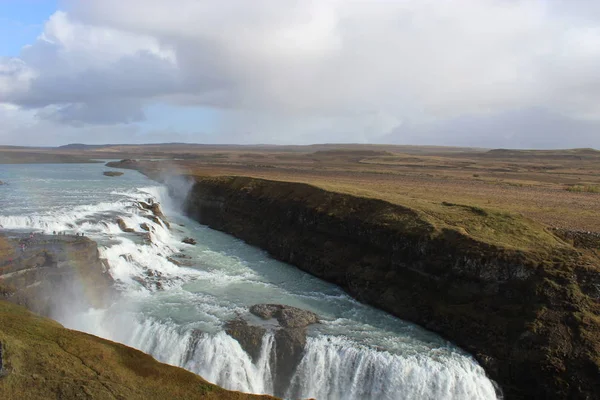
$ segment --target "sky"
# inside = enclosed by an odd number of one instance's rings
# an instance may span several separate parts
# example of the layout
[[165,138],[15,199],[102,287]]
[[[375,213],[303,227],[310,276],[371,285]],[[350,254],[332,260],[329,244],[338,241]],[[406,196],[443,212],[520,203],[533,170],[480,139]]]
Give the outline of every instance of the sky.
[[589,0],[221,0],[161,0],[0,0],[0,145],[54,146],[70,143],[149,143],[174,142],[256,144],[374,143],[468,146],[494,148],[600,148],[600,1]]

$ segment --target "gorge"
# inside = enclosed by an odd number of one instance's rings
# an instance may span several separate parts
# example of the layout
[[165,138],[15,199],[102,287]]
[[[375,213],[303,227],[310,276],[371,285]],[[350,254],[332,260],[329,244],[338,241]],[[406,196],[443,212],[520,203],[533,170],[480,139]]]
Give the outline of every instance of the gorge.
[[[193,221],[178,212],[182,198],[167,195],[167,188],[135,173],[127,173],[118,179],[102,176],[100,165],[73,166],[61,165],[51,170],[40,166],[15,167],[9,191],[4,192],[0,223],[11,236],[28,235],[33,230],[40,241],[52,240],[54,230],[79,243],[98,242],[98,259],[106,259],[108,272],[118,295],[110,295],[108,305],[98,304],[85,310],[58,307],[49,314],[67,327],[84,331],[143,350],[163,362],[183,367],[225,388],[252,393],[273,393],[286,398],[364,399],[369,398],[497,398],[496,390],[481,368],[468,354],[432,333],[353,300],[339,288],[315,278],[291,266],[269,258],[264,252]],[[303,351],[295,360],[289,377],[277,378],[278,364],[271,361],[278,335],[272,321],[253,316],[250,311],[256,304],[281,304],[315,312],[320,323],[307,326]],[[252,356],[232,337],[225,332],[227,323],[241,316],[250,325],[266,329],[260,337],[260,350]],[[184,195],[191,188],[185,180],[177,179],[167,186]],[[89,300],[87,289],[77,292],[84,297],[67,303],[83,304]],[[151,206],[159,203],[170,228]],[[194,238],[196,245],[181,243],[184,238]],[[44,266],[40,259],[35,268]],[[25,251],[35,251],[33,244]],[[60,298],[64,291],[54,292]],[[289,337],[296,333],[282,332]],[[60,263],[61,256],[52,260]]]
[[[328,192],[310,185],[239,177],[192,177],[193,186],[185,202],[186,213],[202,223],[240,238],[267,251],[273,256],[340,286],[356,298],[443,335],[475,355],[493,379],[497,379],[508,398],[599,398],[599,347],[596,339],[600,325],[598,317],[599,281],[595,262],[540,226],[509,215],[488,213],[480,208],[464,207],[462,211],[482,219],[499,219],[512,226],[520,226],[519,237],[535,242],[535,249],[510,247],[502,244],[501,232],[497,233],[498,243],[491,243],[447,226],[436,226],[413,210],[381,201]],[[111,165],[137,169],[156,179],[164,177],[154,163],[126,162]],[[447,207],[462,208],[456,204],[442,204]]]

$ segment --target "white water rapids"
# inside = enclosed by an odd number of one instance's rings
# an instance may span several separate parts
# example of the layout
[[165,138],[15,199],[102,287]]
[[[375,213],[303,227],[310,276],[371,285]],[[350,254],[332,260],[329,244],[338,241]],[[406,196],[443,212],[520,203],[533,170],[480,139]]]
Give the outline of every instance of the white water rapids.
[[[248,306],[259,303],[285,304],[313,311],[320,316],[322,323],[310,327],[304,355],[283,395],[287,398],[348,399],[496,399],[497,395],[493,384],[472,357],[436,335],[355,301],[337,287],[270,258],[263,252],[229,236],[200,225],[180,214],[176,202],[169,198],[166,189],[132,170],[117,178],[102,176],[103,165],[94,164],[71,165],[0,165],[0,178],[10,184],[0,188],[0,224],[5,230],[82,232],[98,242],[101,255],[110,263],[110,271],[122,294],[108,309],[91,309],[80,315],[57,309],[54,317],[66,326],[130,345],[152,355],[160,361],[183,367],[225,388],[254,393],[274,393],[272,364],[268,361],[275,345],[272,332],[264,336],[260,355],[254,363],[237,342],[224,332],[223,324],[239,315],[248,316]],[[173,228],[148,219],[149,212],[134,206],[136,201],[159,201]],[[115,221],[120,218],[137,233],[123,233]],[[146,223],[150,228],[150,241],[145,240],[140,225]],[[192,237],[199,243],[195,246],[181,243],[183,237]],[[188,265],[177,266],[173,259]]]

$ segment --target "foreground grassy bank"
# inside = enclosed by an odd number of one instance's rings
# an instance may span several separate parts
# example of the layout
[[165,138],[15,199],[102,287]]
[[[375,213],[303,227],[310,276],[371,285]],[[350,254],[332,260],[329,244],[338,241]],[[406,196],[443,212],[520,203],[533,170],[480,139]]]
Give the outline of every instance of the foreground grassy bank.
[[52,320],[33,314],[24,308],[4,301],[0,301],[0,398],[8,400],[31,399],[161,399],[271,399],[271,396],[257,396],[227,391],[205,381],[198,376],[183,369],[159,363],[149,355],[123,345],[83,333],[66,329]]
[[[575,248],[541,224],[511,212],[438,200],[400,205],[376,199],[335,192],[307,184],[240,177],[188,176],[194,183],[185,203],[187,213],[210,227],[229,233],[266,250],[273,256],[342,287],[356,298],[439,333],[471,352],[502,387],[508,398],[562,399],[567,398],[600,399],[600,271],[596,248]],[[157,180],[165,173],[157,163],[126,162],[112,165],[138,169]]]

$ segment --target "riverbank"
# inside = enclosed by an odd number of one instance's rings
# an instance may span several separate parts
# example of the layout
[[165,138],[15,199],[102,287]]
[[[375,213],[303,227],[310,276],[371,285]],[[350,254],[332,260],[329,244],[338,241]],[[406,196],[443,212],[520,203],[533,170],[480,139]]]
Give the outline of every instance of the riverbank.
[[[314,275],[339,285],[356,298],[441,334],[475,355],[491,377],[500,384],[508,398],[598,398],[600,374],[600,330],[598,280],[598,260],[593,253],[578,249],[554,235],[542,225],[517,215],[441,201],[435,208],[443,211],[443,219],[431,213],[378,200],[327,191],[310,185],[240,177],[187,177],[194,181],[186,203],[186,211],[201,223],[233,235],[267,251],[276,258],[294,265]],[[130,161],[110,165],[140,170],[152,178],[160,179],[163,172],[158,163],[146,164]]]
[[42,315],[51,316],[67,312],[77,312],[91,306],[101,307],[114,298],[113,283],[104,260],[100,259],[96,243],[84,236],[29,234],[5,231],[0,236],[0,398],[7,399],[97,398],[156,399],[174,398],[189,399],[274,399],[269,396],[258,396],[224,390],[183,369],[160,363],[147,354],[123,345],[80,332],[67,329],[51,319],[29,312],[24,306]]

